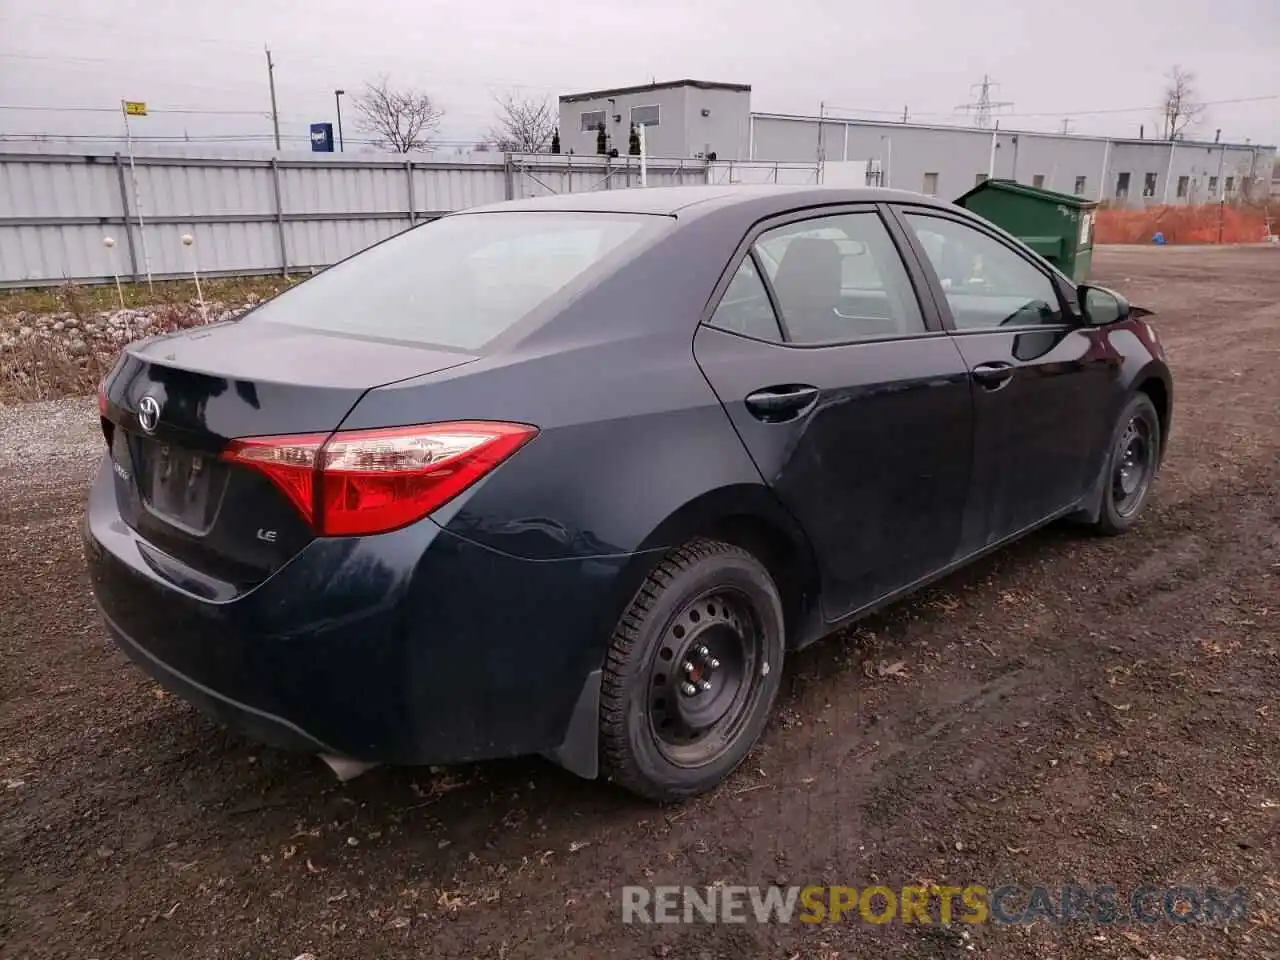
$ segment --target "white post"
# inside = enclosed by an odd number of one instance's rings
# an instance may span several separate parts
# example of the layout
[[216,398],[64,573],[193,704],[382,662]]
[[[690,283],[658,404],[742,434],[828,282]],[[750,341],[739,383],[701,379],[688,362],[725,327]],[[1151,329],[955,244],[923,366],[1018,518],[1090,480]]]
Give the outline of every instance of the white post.
[[988,175],[988,179],[994,179],[996,153],[997,149],[998,127],[998,120],[996,125],[992,132],[992,136],[990,148]]
[[1099,187],[1098,202],[1100,203],[1105,199],[1106,193],[1106,184],[1108,172],[1112,142],[1108,137],[1105,144],[1103,161]]
[[114,238],[106,235],[103,239],[103,245],[107,250],[111,269],[117,292],[121,310],[125,309],[124,301],[114,253],[115,242]]
[[1172,176],[1174,156],[1176,141],[1171,139],[1169,157],[1162,199],[1162,203],[1167,205],[1169,197],[1169,187]]
[[848,155],[849,123],[848,125],[847,121],[844,125],[842,158],[842,161],[848,161]]
[[194,239],[191,234],[184,234],[180,240],[190,253],[192,274],[195,282],[203,323],[208,324],[207,308],[203,297],[198,273],[197,258],[193,247]]
[[892,138],[886,135],[886,156],[885,179],[885,188],[891,188],[892,184],[891,178],[892,168]]
[[121,103],[122,114],[125,128],[131,179],[134,195],[134,206],[138,221],[141,243],[149,290],[154,291],[153,284],[151,266],[146,240],[142,206],[140,200],[131,133],[126,103],[122,98]]
[[637,125],[640,156],[640,177],[641,187],[647,187],[647,163],[646,140],[645,130],[646,124],[641,123]]

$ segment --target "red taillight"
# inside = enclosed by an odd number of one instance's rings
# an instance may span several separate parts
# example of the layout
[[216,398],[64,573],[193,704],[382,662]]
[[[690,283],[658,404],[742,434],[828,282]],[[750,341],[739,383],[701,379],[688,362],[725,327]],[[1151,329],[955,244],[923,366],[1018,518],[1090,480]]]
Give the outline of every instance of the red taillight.
[[406,427],[301,435],[249,438],[232,441],[222,458],[256,469],[268,476],[287,495],[318,534],[331,536],[372,534],[390,531],[421,519],[468,488],[536,435],[536,428],[520,424],[488,422],[459,422]]

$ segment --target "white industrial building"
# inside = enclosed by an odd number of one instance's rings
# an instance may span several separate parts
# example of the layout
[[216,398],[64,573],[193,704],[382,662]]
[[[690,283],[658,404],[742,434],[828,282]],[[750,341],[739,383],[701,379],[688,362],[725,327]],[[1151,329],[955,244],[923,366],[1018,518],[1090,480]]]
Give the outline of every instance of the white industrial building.
[[838,162],[866,162],[870,182],[952,199],[990,175],[1098,200],[1108,200],[1133,207],[1155,204],[1190,204],[1267,196],[1276,159],[1275,146],[1189,140],[1116,139],[1041,132],[760,113],[750,110],[750,85],[684,80],[560,96],[559,107],[562,151],[583,154],[597,153],[597,124],[604,123],[610,146],[626,154],[631,124],[645,124],[647,153],[656,157],[712,157],[719,161],[760,161],[815,164],[815,169]]

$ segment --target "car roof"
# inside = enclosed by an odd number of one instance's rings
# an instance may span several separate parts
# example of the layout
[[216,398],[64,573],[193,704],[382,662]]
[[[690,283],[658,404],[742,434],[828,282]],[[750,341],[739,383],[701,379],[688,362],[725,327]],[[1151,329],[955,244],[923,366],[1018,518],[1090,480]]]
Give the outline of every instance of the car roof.
[[844,187],[731,184],[617,189],[543,196],[468,208],[459,214],[521,211],[602,212],[674,216],[678,217],[739,206],[751,206],[766,214],[813,205],[904,201],[935,206],[948,206],[922,194],[879,188],[848,188]]

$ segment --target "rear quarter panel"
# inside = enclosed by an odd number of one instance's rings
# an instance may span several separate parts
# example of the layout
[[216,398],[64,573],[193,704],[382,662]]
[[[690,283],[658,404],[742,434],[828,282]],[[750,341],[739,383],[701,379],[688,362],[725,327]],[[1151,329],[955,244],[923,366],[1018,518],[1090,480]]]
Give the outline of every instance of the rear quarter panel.
[[526,559],[551,560],[624,554],[673,545],[653,538],[669,517],[713,490],[763,483],[707,382],[693,361],[691,347],[664,333],[641,335],[569,349],[479,361],[464,375],[432,377],[429,382],[375,390],[353,410],[343,427],[467,419],[509,420],[537,425],[540,434],[488,477],[437,513],[434,519],[451,532],[500,551]]

